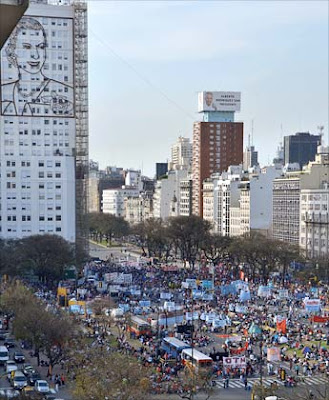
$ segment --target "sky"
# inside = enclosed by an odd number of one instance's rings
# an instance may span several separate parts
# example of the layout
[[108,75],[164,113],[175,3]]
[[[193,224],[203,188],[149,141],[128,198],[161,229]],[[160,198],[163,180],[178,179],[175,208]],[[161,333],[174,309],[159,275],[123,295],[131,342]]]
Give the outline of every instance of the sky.
[[318,132],[318,125],[324,125],[325,139],[328,144],[329,107],[328,102],[328,30],[329,6],[327,1],[148,1],[102,1],[92,0],[88,2],[89,12],[89,96],[90,118],[90,158],[99,162],[101,169],[108,165],[141,169],[146,176],[155,176],[155,162],[166,162],[170,157],[170,148],[180,135],[192,138],[193,122],[199,120],[200,116],[197,112],[197,92],[205,90],[241,91],[241,112],[236,113],[236,121],[244,121],[244,140],[246,146],[253,123],[253,143],[258,151],[261,164],[266,165],[272,161],[282,137],[301,131]]

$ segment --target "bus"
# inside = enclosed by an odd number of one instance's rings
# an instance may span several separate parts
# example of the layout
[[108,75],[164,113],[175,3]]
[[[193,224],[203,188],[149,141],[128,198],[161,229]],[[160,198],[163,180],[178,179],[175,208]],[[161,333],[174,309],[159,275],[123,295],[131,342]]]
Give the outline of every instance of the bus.
[[182,351],[183,350],[191,347],[190,345],[176,338],[172,337],[165,337],[162,342],[162,349],[172,356],[172,357],[176,358]]
[[188,348],[183,350],[182,349],[181,355],[183,364],[187,366],[192,366],[196,368],[196,369],[203,368],[211,367],[213,362],[212,358],[193,348]]
[[150,336],[152,335],[151,326],[148,322],[137,316],[132,316],[127,328],[131,335],[132,336],[139,338],[141,336]]

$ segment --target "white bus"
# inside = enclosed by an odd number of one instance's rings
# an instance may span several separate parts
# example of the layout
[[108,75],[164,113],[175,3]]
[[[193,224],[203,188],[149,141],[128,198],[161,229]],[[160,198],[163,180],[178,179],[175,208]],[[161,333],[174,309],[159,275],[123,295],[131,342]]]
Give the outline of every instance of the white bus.
[[184,365],[191,365],[198,369],[199,368],[211,367],[213,362],[212,358],[193,348],[186,348],[188,349],[183,349],[181,353],[182,361]]

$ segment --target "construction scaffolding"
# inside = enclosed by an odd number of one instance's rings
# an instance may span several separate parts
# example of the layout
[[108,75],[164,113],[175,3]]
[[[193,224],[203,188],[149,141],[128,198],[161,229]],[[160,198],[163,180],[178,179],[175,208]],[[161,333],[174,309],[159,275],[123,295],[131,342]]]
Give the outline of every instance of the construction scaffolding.
[[88,252],[89,248],[88,236],[89,232],[87,215],[88,205],[88,189],[87,191],[89,166],[88,153],[89,146],[88,121],[88,51],[87,4],[86,0],[74,0],[73,4],[74,10],[74,53],[75,75],[75,101],[76,139],[75,154],[76,176],[76,245],[77,251],[83,250]]

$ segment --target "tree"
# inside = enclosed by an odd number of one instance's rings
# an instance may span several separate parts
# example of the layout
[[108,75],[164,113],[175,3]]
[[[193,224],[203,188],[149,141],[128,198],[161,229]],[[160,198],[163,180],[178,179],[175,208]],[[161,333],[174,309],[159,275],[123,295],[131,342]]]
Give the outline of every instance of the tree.
[[73,263],[74,261],[74,246],[58,235],[33,235],[25,238],[20,241],[18,247],[22,257],[20,267],[24,269],[30,268],[39,278],[41,280],[45,282],[58,281],[63,277],[65,267]]
[[289,267],[292,261],[302,260],[302,256],[301,256],[299,247],[295,245],[285,242],[276,240],[274,243],[277,252],[276,259],[278,263],[281,268],[282,283],[284,284]]
[[197,370],[195,367],[188,363],[184,369],[178,377],[178,389],[177,396],[183,399],[189,400],[193,400],[198,392],[203,392],[204,396],[203,397],[204,400],[208,400],[212,396],[214,392],[214,388],[212,384],[212,369],[206,370],[208,369],[203,370],[201,369]]
[[275,241],[267,238],[262,234],[255,232],[251,232],[248,236],[238,237],[233,239],[230,249],[232,255],[236,262],[245,264],[245,268],[247,273],[251,279],[255,279],[256,275],[260,276],[265,282],[269,277],[270,272],[273,271],[276,265],[276,261],[277,251]]
[[34,295],[28,288],[18,281],[15,281],[10,283],[5,287],[1,297],[1,306],[2,310],[14,315],[13,326],[13,332],[16,338],[29,341],[33,346],[39,362],[39,353],[42,351],[48,358],[51,366],[58,364],[61,360],[65,358],[71,342],[78,332],[78,330],[69,317],[60,310],[52,309],[50,310],[46,309],[45,304]]
[[132,232],[137,239],[137,245],[141,248],[144,255],[148,255],[150,257],[154,257],[163,258],[167,259],[170,254],[172,247],[172,241],[168,233],[168,228],[166,224],[160,219],[156,218],[152,218],[136,225],[132,228]]
[[194,269],[195,262],[200,252],[201,246],[209,232],[211,227],[210,223],[197,216],[191,215],[193,216],[183,216],[173,217],[169,219],[168,232],[169,237],[172,239],[174,245],[179,249],[181,257],[184,261],[188,261]]
[[117,353],[112,353],[104,354],[105,349],[95,348],[88,348],[83,352],[77,353],[75,363],[77,367],[75,371],[75,387],[73,391],[74,399],[81,400],[102,400],[106,399],[113,400],[145,400],[148,389],[148,384],[149,380],[146,374],[147,370],[138,363],[137,360],[129,356]]
[[104,236],[109,244],[111,244],[113,237],[121,238],[129,233],[129,226],[128,222],[121,217],[116,216],[111,214],[99,213],[89,213],[89,225],[90,233],[95,240],[101,242]]
[[230,237],[218,235],[219,234],[213,234],[209,233],[205,238],[204,242],[202,244],[202,249],[207,259],[211,261],[214,266],[224,259],[229,255],[229,251],[232,240]]
[[18,275],[19,271],[18,267],[20,262],[22,258],[20,253],[18,249],[18,241],[12,240],[4,240],[0,239],[0,273],[12,276]]

